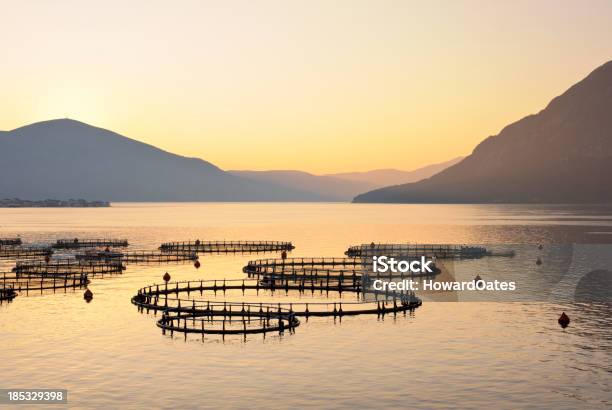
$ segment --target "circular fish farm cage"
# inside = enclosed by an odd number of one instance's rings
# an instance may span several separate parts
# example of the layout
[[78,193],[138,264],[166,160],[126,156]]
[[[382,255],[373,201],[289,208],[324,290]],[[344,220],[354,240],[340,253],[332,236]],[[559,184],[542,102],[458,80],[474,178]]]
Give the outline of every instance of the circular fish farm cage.
[[22,275],[42,275],[46,276],[57,275],[67,275],[84,274],[90,277],[96,276],[115,275],[122,274],[126,267],[119,261],[79,261],[75,259],[61,259],[57,260],[52,260],[48,262],[33,261],[21,262],[18,261],[12,272]]
[[180,251],[166,252],[150,251],[128,252],[124,253],[108,251],[93,251],[75,255],[76,259],[80,261],[118,261],[127,264],[155,264],[178,263],[184,263],[196,261],[199,256],[194,252]]
[[224,303],[208,303],[206,311],[173,312],[165,311],[157,322],[157,326],[161,328],[163,332],[196,333],[200,334],[231,335],[263,334],[271,332],[283,333],[287,330],[292,333],[300,323],[295,314],[285,309],[278,309],[268,306],[259,310],[257,306],[243,304],[239,306],[233,305]]
[[288,258],[286,259],[261,259],[249,261],[245,267],[243,267],[243,272],[252,275],[263,275],[287,273],[296,274],[303,271],[308,271],[312,272],[319,271],[323,273],[330,272],[346,272],[360,274],[367,268],[367,261],[354,258]]
[[51,246],[55,249],[70,249],[93,248],[110,247],[108,248],[123,247],[127,247],[129,242],[125,239],[84,239],[74,238],[72,239],[59,239]]
[[24,274],[12,272],[4,272],[0,274],[0,289],[9,287],[15,292],[28,294],[34,292],[38,292],[42,293],[46,291],[50,291],[54,292],[62,291],[66,292],[70,289],[76,289],[85,287],[90,283],[86,273],[60,274]]
[[290,258],[288,259],[264,259],[249,261],[245,267],[243,267],[243,272],[251,277],[260,276],[303,276],[314,277],[319,280],[328,278],[337,279],[340,277],[367,276],[374,279],[379,278],[406,278],[420,276],[431,276],[439,274],[442,271],[432,263],[432,273],[393,272],[385,273],[372,272],[372,261],[366,258]]
[[17,245],[0,245],[0,259],[14,259],[29,258],[50,256],[53,254],[53,250],[48,247],[37,247],[31,246],[25,247]]
[[514,251],[500,252],[494,252],[480,246],[444,244],[414,244],[372,243],[353,246],[349,247],[345,253],[346,256],[360,258],[378,256],[384,255],[389,256],[416,257],[455,258],[479,258],[487,256],[514,256]]
[[17,295],[11,284],[0,284],[0,303],[7,301],[12,301]]
[[[259,280],[248,279],[240,280],[189,281],[150,286],[140,289],[131,302],[142,311],[158,311],[199,315],[208,312],[212,305],[222,304],[230,312],[249,315],[254,311],[261,312],[270,309],[284,309],[298,316],[335,316],[370,314],[381,315],[412,310],[421,305],[421,300],[412,292],[375,292],[368,289],[363,291],[362,286],[340,290],[312,283],[306,286],[290,281],[277,282],[274,288],[268,283]],[[289,301],[275,302],[271,299],[264,301],[262,296],[273,296],[275,292],[287,292],[295,289],[301,294],[318,291],[322,299],[308,302],[298,299]],[[232,291],[244,296],[262,300],[261,302],[247,301],[220,301],[214,300],[219,292],[225,298]],[[346,301],[341,299],[342,292],[355,293],[355,299]],[[337,292],[340,298],[335,301],[325,301],[331,292]],[[191,297],[192,292],[200,296],[196,298]],[[259,294],[265,291],[266,295]],[[249,290],[253,293],[247,295]],[[208,293],[208,298],[204,297]]]
[[22,241],[21,238],[0,238],[0,246],[17,246],[22,245]]
[[174,252],[178,251],[185,252],[208,253],[255,253],[285,251],[290,251],[295,248],[291,242],[271,241],[201,241],[197,240],[192,242],[175,242],[163,243],[159,249],[163,252]]

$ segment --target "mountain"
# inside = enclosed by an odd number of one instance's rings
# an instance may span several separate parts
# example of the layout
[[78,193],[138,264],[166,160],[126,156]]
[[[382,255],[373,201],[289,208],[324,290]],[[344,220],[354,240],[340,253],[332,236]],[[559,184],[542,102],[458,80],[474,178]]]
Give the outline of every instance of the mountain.
[[354,181],[328,176],[320,176],[300,171],[290,170],[258,171],[237,170],[227,171],[234,175],[255,181],[272,183],[276,185],[288,188],[298,187],[302,190],[312,195],[316,200],[327,201],[350,201],[355,195],[382,186],[365,181]]
[[381,187],[385,186],[402,184],[419,181],[428,178],[453,165],[460,161],[465,157],[458,157],[442,163],[433,164],[416,169],[412,171],[403,171],[395,169],[381,169],[364,172],[340,173],[324,175],[327,176],[347,180],[365,182]]
[[420,168],[413,171],[404,171],[392,169],[375,170],[366,172],[361,172],[315,175],[301,171],[289,170],[255,171],[241,170],[227,171],[235,175],[257,181],[262,181],[288,188],[300,187],[300,189],[313,195],[317,200],[332,201],[349,201],[357,195],[364,192],[392,184],[411,182],[427,178],[461,160],[461,157],[443,163],[435,164]]
[[62,119],[36,123],[10,131],[0,132],[0,198],[16,197],[31,200],[50,199],[85,198],[89,200],[128,201],[304,201],[313,200],[312,194],[299,190],[251,180],[232,175],[201,159],[183,157],[128,138],[107,130],[72,120]]
[[584,79],[550,102],[546,108],[534,115],[528,116],[504,128],[498,135],[489,137],[477,146],[472,154],[457,164],[423,181],[378,189],[355,197],[354,202],[427,203],[612,203],[612,185],[609,180],[612,173],[612,60],[596,69]]

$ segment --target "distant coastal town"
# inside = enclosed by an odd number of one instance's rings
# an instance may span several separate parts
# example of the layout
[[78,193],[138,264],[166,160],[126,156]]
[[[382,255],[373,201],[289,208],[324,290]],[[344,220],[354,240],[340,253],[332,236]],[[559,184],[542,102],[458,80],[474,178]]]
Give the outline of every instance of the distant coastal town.
[[49,199],[33,201],[35,200],[26,200],[15,198],[10,199],[0,199],[0,208],[37,208],[50,207],[48,208],[57,207],[73,207],[77,208],[90,207],[110,207],[110,202],[104,201],[89,201],[82,199],[71,199],[65,200]]

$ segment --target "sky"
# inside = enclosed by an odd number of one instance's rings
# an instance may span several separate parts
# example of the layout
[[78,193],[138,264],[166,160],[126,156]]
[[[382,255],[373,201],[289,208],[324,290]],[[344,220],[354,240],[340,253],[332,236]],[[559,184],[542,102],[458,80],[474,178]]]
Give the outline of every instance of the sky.
[[0,0],[0,129],[7,130],[38,121],[66,117],[96,125],[184,156],[203,158],[224,169],[297,169],[319,174],[389,168],[409,170],[470,153],[479,142],[526,115],[538,112],[552,99],[612,57],[612,1],[395,1],[387,0],[231,1],[124,1]]

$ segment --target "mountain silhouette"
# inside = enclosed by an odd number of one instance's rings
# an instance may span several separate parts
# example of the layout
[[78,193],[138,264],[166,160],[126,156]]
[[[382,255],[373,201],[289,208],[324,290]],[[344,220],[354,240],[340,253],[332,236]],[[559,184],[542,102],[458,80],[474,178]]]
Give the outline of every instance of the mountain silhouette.
[[596,69],[584,79],[550,102],[545,109],[507,126],[496,136],[488,137],[474,149],[473,153],[457,164],[423,181],[378,189],[355,197],[354,202],[411,203],[612,203],[612,185],[609,180],[612,173],[612,60]]
[[315,200],[328,201],[338,201],[347,202],[351,201],[354,196],[362,192],[383,186],[361,181],[353,181],[327,176],[314,175],[303,171],[289,170],[254,171],[242,170],[231,170],[231,174],[257,181],[262,181],[289,188],[298,187],[303,191],[310,193]]
[[326,201],[350,201],[360,193],[393,184],[413,182],[429,177],[442,170],[458,162],[462,158],[457,158],[443,163],[429,165],[412,171],[405,171],[393,169],[384,169],[361,172],[354,172],[318,175],[296,170],[278,170],[260,171],[238,170],[227,171],[235,175],[259,181],[263,181],[290,188],[299,187],[303,191],[311,193],[313,197]]
[[0,198],[14,197],[32,200],[51,198],[85,198],[89,200],[130,201],[306,201],[316,200],[311,193],[263,182],[255,181],[232,175],[201,159],[183,157],[128,138],[107,130],[69,119],[61,119],[36,123],[13,130],[0,132]]
[[405,171],[394,169],[380,169],[362,172],[353,172],[329,174],[323,175],[342,179],[354,181],[366,182],[379,187],[416,182],[428,178],[457,163],[463,159],[463,157],[458,157],[447,161],[429,165],[410,171]]

